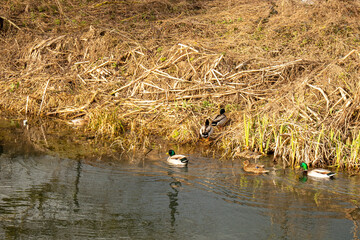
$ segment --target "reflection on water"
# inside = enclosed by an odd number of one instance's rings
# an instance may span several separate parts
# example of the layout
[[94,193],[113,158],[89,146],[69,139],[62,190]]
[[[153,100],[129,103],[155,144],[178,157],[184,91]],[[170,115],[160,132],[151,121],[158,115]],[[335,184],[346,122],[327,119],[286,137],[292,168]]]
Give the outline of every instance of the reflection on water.
[[174,182],[171,182],[170,185],[173,190],[174,191],[169,191],[167,195],[168,195],[170,202],[169,200],[169,207],[171,211],[171,227],[174,227],[176,218],[175,214],[179,213],[177,211],[178,202],[177,204],[179,190],[177,188],[181,186],[181,182],[174,179]]
[[75,184],[74,199],[74,204],[76,208],[73,210],[76,212],[80,211],[79,210],[79,203],[78,199],[79,185],[81,173],[81,160],[79,160],[77,161],[76,174]]
[[198,153],[190,154],[191,163],[185,168],[179,168],[167,165],[165,151],[154,151],[143,161],[133,162],[125,161],[110,165],[102,163],[90,163],[84,159],[77,160],[65,159],[37,153],[16,154],[19,150],[19,140],[12,142],[3,142],[0,134],[0,239],[188,239],[358,239],[360,215],[359,204],[360,188],[358,176],[351,177],[339,172],[335,180],[324,180],[304,179],[300,172],[282,168],[265,159],[261,160],[271,171],[265,175],[256,175],[243,172],[241,161],[220,161],[203,157]]

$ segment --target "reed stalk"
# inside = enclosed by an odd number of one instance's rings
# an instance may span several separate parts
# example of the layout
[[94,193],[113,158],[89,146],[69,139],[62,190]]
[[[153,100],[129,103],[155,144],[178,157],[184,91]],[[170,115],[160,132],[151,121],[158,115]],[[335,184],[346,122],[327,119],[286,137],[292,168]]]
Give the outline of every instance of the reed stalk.
[[247,117],[244,113],[243,117],[244,121],[244,144],[247,149],[251,148],[250,147],[250,141],[251,125],[252,125],[251,120],[252,119],[248,118]]

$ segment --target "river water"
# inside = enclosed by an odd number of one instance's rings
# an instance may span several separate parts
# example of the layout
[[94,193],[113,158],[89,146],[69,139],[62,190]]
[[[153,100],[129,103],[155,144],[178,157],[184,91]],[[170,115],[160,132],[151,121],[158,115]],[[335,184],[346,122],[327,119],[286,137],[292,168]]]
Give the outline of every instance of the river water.
[[[166,151],[154,150],[145,159],[120,161],[113,163],[83,159],[69,159],[34,151],[23,151],[27,146],[23,143],[19,144],[19,138],[12,140],[2,138],[0,130],[0,239],[242,239],[358,239],[360,235],[359,229],[360,217],[360,177],[338,172],[334,180],[326,180],[302,179],[299,170],[285,169],[279,164],[275,164],[268,158],[259,159],[271,171],[267,175],[256,175],[245,173],[242,169],[242,160],[222,160],[206,157],[195,151],[188,152],[190,162],[187,168],[178,168],[170,166],[166,163]],[[176,152],[184,150],[176,148]]]

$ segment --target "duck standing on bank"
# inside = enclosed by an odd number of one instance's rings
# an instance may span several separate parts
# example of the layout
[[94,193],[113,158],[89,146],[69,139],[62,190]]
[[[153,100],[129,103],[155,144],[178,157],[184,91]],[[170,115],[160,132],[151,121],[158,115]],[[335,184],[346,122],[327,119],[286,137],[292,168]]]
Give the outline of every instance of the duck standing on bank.
[[268,171],[270,170],[266,170],[264,167],[264,165],[252,164],[249,160],[245,160],[243,163],[243,167],[244,171],[254,173],[261,174],[270,172]]
[[188,162],[188,160],[186,156],[182,155],[176,155],[174,150],[169,150],[168,155],[169,153],[169,156],[167,160],[168,163],[173,165],[180,166],[187,166]]
[[329,171],[331,170],[323,169],[314,169],[309,171],[308,169],[308,165],[304,162],[303,161],[300,165],[301,168],[303,168],[303,175],[306,176],[314,177],[319,178],[325,178],[330,179],[328,178],[333,178],[336,173]]
[[209,120],[207,119],[206,118],[205,125],[203,125],[200,129],[200,137],[202,138],[209,139],[211,135],[213,132],[213,128],[210,124]]
[[225,125],[227,123],[228,119],[225,114],[225,109],[221,109],[220,112],[220,114],[215,117],[212,122],[212,126],[216,126],[221,127]]

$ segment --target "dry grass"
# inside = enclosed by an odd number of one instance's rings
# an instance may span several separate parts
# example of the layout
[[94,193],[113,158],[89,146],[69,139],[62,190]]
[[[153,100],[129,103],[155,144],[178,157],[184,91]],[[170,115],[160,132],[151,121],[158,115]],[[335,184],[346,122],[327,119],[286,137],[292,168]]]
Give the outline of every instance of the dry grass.
[[334,165],[352,168],[358,166],[359,137],[359,45],[360,39],[359,2],[334,0],[307,5],[297,1],[284,0],[271,3],[267,1],[183,1],[176,3],[168,1],[92,1],[75,4],[70,1],[34,1],[28,3],[9,1],[0,8],[5,23],[0,40],[5,47],[0,50],[0,65],[3,70],[0,74],[0,106],[3,111],[22,115],[37,115],[68,119],[86,115],[90,119],[89,130],[94,131],[99,138],[115,139],[114,145],[124,149],[148,148],[152,145],[149,137],[159,135],[180,143],[194,143],[198,141],[197,131],[205,119],[216,115],[220,107],[225,107],[232,121],[224,130],[218,131],[213,146],[222,152],[224,157],[233,156],[236,149],[251,149],[266,153],[272,152],[290,165],[294,165],[304,160],[315,165]]

